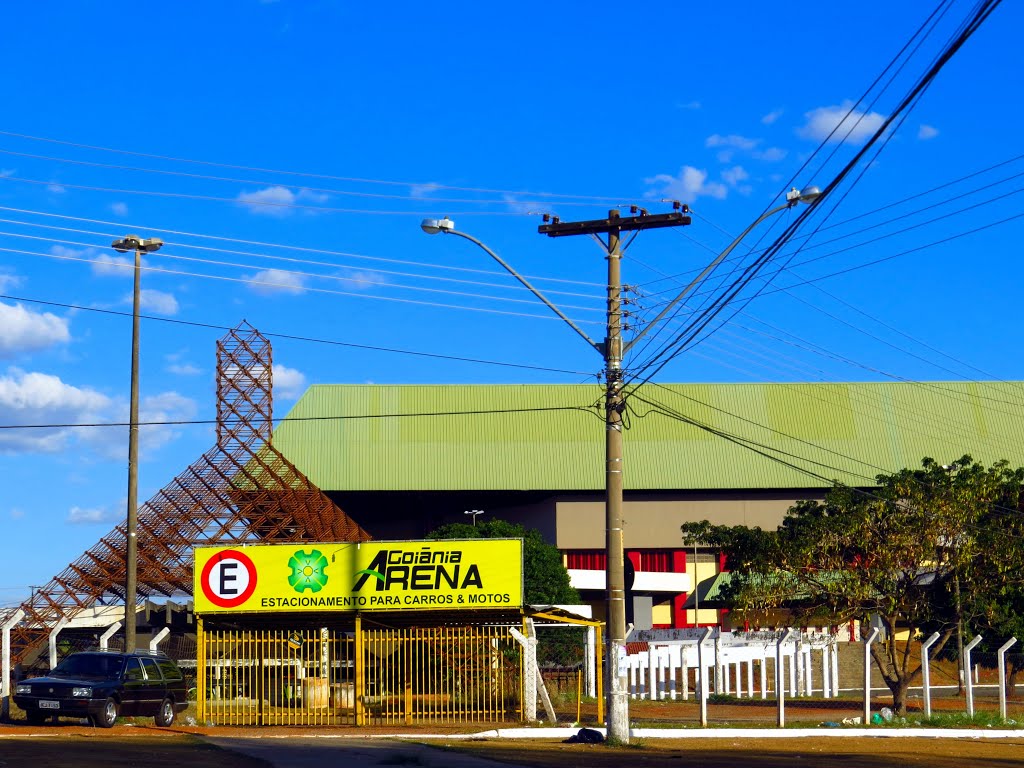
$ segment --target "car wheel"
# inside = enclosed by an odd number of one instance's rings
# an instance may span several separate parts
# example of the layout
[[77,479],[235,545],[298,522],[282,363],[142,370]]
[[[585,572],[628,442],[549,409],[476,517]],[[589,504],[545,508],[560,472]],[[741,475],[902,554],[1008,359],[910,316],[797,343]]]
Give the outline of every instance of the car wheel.
[[160,706],[158,713],[154,716],[155,725],[159,727],[171,727],[175,718],[175,711],[173,703],[170,699],[164,699]]
[[117,702],[112,698],[107,698],[100,713],[93,717],[94,724],[99,727],[106,728],[112,728],[117,719],[119,707]]
[[27,722],[31,725],[35,726],[42,725],[51,715],[36,711],[27,711],[26,716]]

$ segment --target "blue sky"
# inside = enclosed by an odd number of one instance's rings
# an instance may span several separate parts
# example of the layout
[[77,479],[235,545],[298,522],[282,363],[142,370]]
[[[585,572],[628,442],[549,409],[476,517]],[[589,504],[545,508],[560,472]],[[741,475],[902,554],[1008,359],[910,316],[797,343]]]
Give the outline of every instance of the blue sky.
[[[585,220],[634,204],[666,212],[662,198],[679,198],[696,212],[690,228],[644,232],[627,251],[622,274],[650,313],[793,184],[826,184],[888,114],[970,8],[956,1],[893,84],[872,106],[855,107],[848,141],[821,143],[926,18],[925,4],[840,2],[807,6],[670,4],[640,11],[609,3],[407,4],[235,0],[221,3],[21,3],[6,10],[0,61],[6,75],[0,133],[0,294],[0,332],[0,425],[118,422],[127,416],[131,318],[89,310],[130,311],[131,280],[108,243],[126,233],[163,237],[168,246],[146,260],[144,312],[166,318],[224,327],[247,320],[265,332],[513,363],[569,372],[495,366],[274,339],[278,415],[311,383],[580,382],[600,370],[600,358],[474,246],[454,237],[428,237],[418,229],[421,217],[447,214],[531,278],[594,338],[602,337],[604,258],[592,241],[538,236],[539,211]],[[1006,2],[950,62],[835,210],[759,296],[703,342],[659,371],[660,381],[1024,380],[1019,348],[1022,204],[1020,5]],[[56,428],[0,431],[0,606],[18,602],[90,547],[124,516],[127,429]],[[212,418],[215,329],[146,320],[142,328],[142,419],[168,421]],[[210,426],[144,427],[139,500],[144,501],[213,442]],[[745,242],[767,244],[796,213],[781,213]]]

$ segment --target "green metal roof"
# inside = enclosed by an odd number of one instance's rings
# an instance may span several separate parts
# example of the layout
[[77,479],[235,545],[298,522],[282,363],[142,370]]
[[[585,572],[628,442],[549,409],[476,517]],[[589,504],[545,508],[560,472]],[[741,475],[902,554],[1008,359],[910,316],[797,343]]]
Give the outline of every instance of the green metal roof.
[[[594,385],[319,385],[309,388],[274,433],[274,444],[323,490],[598,490],[604,488],[604,410],[541,410],[569,406],[589,407],[602,400],[604,388]],[[719,430],[759,444],[754,448],[846,484],[867,485],[876,474],[916,466],[925,455],[947,462],[968,453],[985,464],[1004,458],[1016,466],[1024,464],[1024,382],[911,382],[901,383],[646,384],[638,394]],[[705,430],[653,412],[649,406],[633,398],[625,435],[625,485],[627,489],[672,490],[683,489],[808,488],[828,485]]]

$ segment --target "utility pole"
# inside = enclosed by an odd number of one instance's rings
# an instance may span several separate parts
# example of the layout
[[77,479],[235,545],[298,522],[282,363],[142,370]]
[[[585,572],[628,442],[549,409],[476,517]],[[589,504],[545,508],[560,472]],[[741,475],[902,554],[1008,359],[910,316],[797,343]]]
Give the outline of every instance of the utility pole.
[[137,545],[137,487],[138,475],[139,367],[141,270],[141,253],[157,251],[164,243],[158,238],[141,239],[135,235],[129,235],[113,242],[112,247],[119,252],[134,250],[133,325],[132,338],[129,431],[128,488],[127,513],[126,517],[125,592],[124,650],[129,653],[136,649]]
[[691,224],[691,218],[679,212],[654,215],[645,214],[622,218],[618,209],[609,210],[608,219],[563,223],[556,219],[539,227],[538,232],[553,237],[576,235],[607,235],[606,250],[608,282],[607,293],[607,331],[604,343],[597,345],[605,361],[606,457],[606,568],[608,644],[607,665],[608,683],[607,687],[608,738],[619,743],[629,743],[628,684],[622,663],[625,659],[626,619],[624,569],[623,508],[623,449],[622,414],[624,409],[622,360],[623,356],[621,294],[621,232]]

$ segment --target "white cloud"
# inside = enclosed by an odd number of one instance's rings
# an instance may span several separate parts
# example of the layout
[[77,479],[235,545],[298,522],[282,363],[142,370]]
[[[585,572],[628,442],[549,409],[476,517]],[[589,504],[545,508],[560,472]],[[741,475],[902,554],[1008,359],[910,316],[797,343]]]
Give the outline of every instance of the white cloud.
[[299,189],[297,193],[286,187],[278,185],[274,185],[252,192],[243,192],[238,195],[237,200],[255,214],[281,218],[291,215],[294,211],[293,207],[305,203],[311,203],[322,204],[327,202],[329,198],[327,194],[307,189]]
[[52,245],[49,250],[52,255],[93,262],[91,266],[92,273],[99,276],[131,276],[135,258],[105,253],[94,247],[72,248],[60,245]]
[[359,290],[379,285],[388,282],[385,276],[373,271],[354,271],[342,277],[342,280],[347,287],[352,289]]
[[[168,391],[143,398],[139,408],[139,451],[141,459],[145,460],[152,454],[178,437],[179,433],[173,424],[151,422],[175,422],[194,418],[197,412],[196,402],[173,391]],[[128,444],[126,427],[102,427],[91,429],[78,429],[78,437],[90,445],[95,453],[111,460],[122,461],[127,459]],[[105,410],[101,421],[124,423],[129,420],[129,405],[125,400],[112,401]]]
[[238,195],[238,201],[249,208],[253,214],[282,217],[289,215],[292,211],[288,206],[295,204],[296,196],[292,191],[282,186],[271,186],[254,192],[243,192]]
[[726,164],[732,161],[735,154],[735,150],[720,150],[716,155],[717,160],[721,163]]
[[[0,422],[16,425],[49,424],[81,424],[99,420],[102,414],[111,404],[110,399],[95,390],[76,387],[65,383],[57,376],[36,372],[26,372],[17,368],[10,368],[6,375],[0,376]],[[53,427],[16,430],[3,430],[0,434],[0,453],[44,452],[49,453],[62,451],[71,435],[69,428]]]
[[409,191],[410,197],[417,198],[421,198],[430,196],[441,188],[439,184],[432,182],[427,182],[429,183],[411,185]]
[[854,103],[848,100],[837,106],[820,107],[804,114],[808,121],[796,131],[802,138],[818,141],[840,142],[846,140],[855,143],[862,143],[875,133],[885,121],[885,116],[876,112],[861,112],[853,109]]
[[123,202],[115,202],[110,205],[111,211],[116,215],[120,217],[126,216],[128,212],[128,206]]
[[47,312],[35,312],[19,304],[12,305],[0,303],[0,358],[9,358],[24,353],[44,349],[53,345],[70,341],[69,324],[68,320]]
[[245,278],[251,282],[250,287],[254,292],[265,295],[281,293],[297,294],[303,292],[305,286],[303,276],[282,270],[268,269],[256,273]]
[[274,364],[272,369],[274,395],[289,399],[293,399],[302,394],[306,387],[306,376],[297,370],[280,364]]
[[687,110],[699,110],[702,106],[701,101],[693,100],[688,102],[682,103],[677,103],[677,108]]
[[11,288],[16,288],[22,284],[22,278],[17,275],[5,272],[0,272],[0,292],[3,292]]
[[516,213],[527,214],[533,213],[535,210],[534,206],[520,201],[516,196],[507,193],[503,193],[502,197],[508,209]]
[[761,118],[761,123],[767,125],[774,124],[783,113],[783,109],[777,109],[768,113]]
[[176,375],[193,376],[202,373],[202,370],[196,366],[189,363],[170,363],[165,370]]
[[50,193],[57,194],[63,194],[67,191],[65,187],[55,182],[51,182],[46,188]]
[[[174,316],[178,312],[179,306],[175,297],[171,294],[157,290],[151,289],[142,289],[140,293],[140,308],[145,311],[150,311],[159,314]],[[126,299],[126,303],[131,303],[133,298],[130,293]]]
[[9,514],[12,519],[20,519],[24,518],[25,514],[24,510],[19,508],[12,508]]
[[688,166],[683,166],[678,176],[674,176],[667,174],[661,174],[645,179],[645,183],[656,188],[647,194],[652,197],[663,197],[680,200],[686,202],[691,202],[699,197],[705,196],[723,200],[727,194],[727,188],[724,184],[717,182],[707,182],[707,171]]
[[126,514],[126,501],[124,506],[117,510],[111,510],[105,507],[84,508],[72,505],[67,518],[67,522],[74,525],[91,524],[103,524],[107,525],[119,522]]
[[12,169],[0,168],[0,178],[4,178],[9,177],[16,173],[16,169]]
[[786,157],[788,153],[787,150],[777,147],[768,147],[767,149],[752,152],[752,156],[753,158],[767,162],[776,162],[780,161]]
[[928,140],[936,137],[940,132],[932,126],[923,123],[919,128],[917,136],[918,140]]
[[760,143],[760,139],[754,139],[734,134],[728,135],[713,134],[706,139],[705,146],[709,148],[726,147],[746,151],[752,150]]
[[731,186],[735,187],[741,182],[749,178],[749,173],[743,168],[738,165],[722,171],[721,176],[724,181]]

